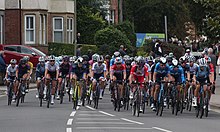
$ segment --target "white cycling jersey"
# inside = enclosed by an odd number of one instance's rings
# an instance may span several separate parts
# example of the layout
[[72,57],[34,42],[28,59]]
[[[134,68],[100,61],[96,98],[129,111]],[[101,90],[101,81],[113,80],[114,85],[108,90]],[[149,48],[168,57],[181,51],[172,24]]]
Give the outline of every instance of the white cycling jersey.
[[45,64],[45,69],[46,69],[51,72],[55,72],[55,71],[59,70],[59,68],[58,64],[54,63],[56,64],[52,65],[48,62]]
[[16,71],[18,67],[18,65],[15,65],[14,69],[11,64],[7,67],[6,73],[7,71],[9,77],[10,76],[16,76]]
[[98,62],[94,62],[96,63],[93,63],[92,67],[92,71],[96,74],[101,74],[107,70],[106,66],[107,65],[103,63],[99,66]]

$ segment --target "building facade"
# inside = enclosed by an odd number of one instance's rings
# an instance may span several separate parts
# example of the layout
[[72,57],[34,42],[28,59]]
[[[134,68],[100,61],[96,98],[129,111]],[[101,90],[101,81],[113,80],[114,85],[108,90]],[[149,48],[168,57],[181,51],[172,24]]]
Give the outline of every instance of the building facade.
[[4,33],[4,26],[5,28],[4,23],[5,8],[5,2],[6,1],[2,0],[0,2],[0,44],[3,44],[5,39],[4,38],[5,34]]
[[119,15],[118,17],[119,12],[119,8],[118,4],[119,6],[118,0],[110,0],[110,18],[112,23],[117,24],[118,24],[119,20]]
[[[42,51],[47,52],[48,42],[67,43],[73,43],[74,39],[74,0],[3,0],[5,5],[3,13],[4,25],[3,41],[2,44],[21,44],[36,47]],[[1,6],[0,9],[0,16],[1,14]]]

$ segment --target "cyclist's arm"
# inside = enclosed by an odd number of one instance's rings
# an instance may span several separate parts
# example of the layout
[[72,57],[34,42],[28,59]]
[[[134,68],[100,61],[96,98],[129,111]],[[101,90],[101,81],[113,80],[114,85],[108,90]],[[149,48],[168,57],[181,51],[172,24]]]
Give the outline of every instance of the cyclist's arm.
[[9,67],[8,65],[6,72],[5,78],[7,79],[8,77]]
[[181,74],[181,79],[182,83],[186,82],[186,81],[182,67],[180,70]]
[[16,78],[18,78],[18,74],[19,70],[17,67],[16,72]]

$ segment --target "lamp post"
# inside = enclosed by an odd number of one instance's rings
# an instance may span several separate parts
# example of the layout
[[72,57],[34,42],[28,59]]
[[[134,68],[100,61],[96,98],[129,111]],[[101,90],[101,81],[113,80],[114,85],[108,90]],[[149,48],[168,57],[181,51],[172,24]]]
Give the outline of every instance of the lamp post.
[[19,15],[20,23],[19,22],[20,33],[20,45],[22,45],[22,10],[21,12],[22,9],[21,4],[21,0],[19,0],[19,13],[20,17]]
[[74,40],[75,38],[74,45],[74,55],[76,56],[77,42],[77,23],[76,19],[77,15],[77,12],[76,7],[77,9],[77,4],[76,0],[74,0],[74,37],[75,35]]

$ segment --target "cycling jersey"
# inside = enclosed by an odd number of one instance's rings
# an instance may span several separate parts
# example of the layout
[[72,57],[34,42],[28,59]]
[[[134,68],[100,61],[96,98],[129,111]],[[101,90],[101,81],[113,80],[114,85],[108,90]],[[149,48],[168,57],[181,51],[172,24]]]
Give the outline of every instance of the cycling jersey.
[[88,62],[84,64],[86,68],[86,74],[89,74],[90,70],[89,72],[90,66],[89,62]]
[[36,78],[41,77],[43,77],[45,73],[45,64],[43,65],[42,66],[39,62],[36,67]]
[[210,72],[213,73],[214,73],[215,69],[214,70],[214,66],[211,62],[209,65]]
[[30,70],[33,69],[33,63],[29,61],[27,62],[30,67]]
[[196,77],[197,81],[201,82],[199,83],[203,83],[207,82],[210,72],[209,68],[208,67],[204,67],[204,70],[201,70],[201,67],[198,67],[198,69],[196,73]]
[[133,67],[132,65],[131,72],[130,74],[133,75],[135,81],[136,80],[138,82],[143,83],[144,82],[144,78],[148,76],[148,67],[145,65],[143,65],[145,66],[140,69],[139,70],[138,65],[134,65]]
[[51,65],[48,61],[45,66],[45,69],[49,71],[50,72],[57,72],[55,71],[59,70],[59,66],[57,64]]
[[83,79],[83,77],[86,73],[86,66],[84,65],[81,67],[78,66],[78,64],[74,64],[72,67],[72,73],[76,75],[77,77],[77,81],[80,81],[78,80]]
[[147,63],[144,64],[147,66],[148,70],[148,72],[151,72],[151,66]]
[[170,66],[170,75],[174,77],[176,83],[177,82],[181,83],[185,82],[186,78],[185,80],[184,72],[182,68],[183,67],[178,66],[178,69],[175,69],[174,66]]
[[127,81],[130,75],[131,69],[132,68],[127,68],[126,66],[126,79]]
[[184,68],[181,64],[181,68],[182,67],[184,74],[184,76],[187,77],[187,73],[188,73],[190,68],[188,67],[190,67],[189,64],[185,64]]
[[18,65],[16,65],[15,64],[14,69],[11,64],[7,67],[6,73],[7,71],[8,77],[12,77],[16,76],[16,71],[18,67]]
[[122,81],[123,79],[123,72],[127,71],[126,70],[126,66],[123,64],[122,64],[119,66],[118,67],[115,63],[114,65],[112,65],[111,69],[111,73],[113,73],[113,75],[118,79],[116,80]]
[[101,77],[105,76],[104,75],[104,71],[105,73],[107,69],[106,68],[106,64],[102,63],[99,67],[99,65],[98,62],[94,63],[92,67],[92,71],[94,72],[94,78],[97,80]]
[[30,67],[27,63],[23,68],[21,64],[19,64],[17,68],[18,68],[18,78],[22,78],[23,76],[24,75],[28,73],[30,69]]
[[160,62],[158,62],[155,67],[154,72],[157,73],[156,79],[160,79],[162,76],[162,78],[168,75],[169,73],[170,75],[170,68],[167,63],[166,65],[163,69],[160,65]]
[[61,77],[62,75],[62,77],[69,74],[70,72],[71,67],[69,63],[66,64],[62,63],[59,67],[59,73]]
[[190,66],[189,69],[190,75],[192,79],[192,76],[196,74],[197,71],[199,66],[197,65],[199,64],[194,63],[193,66],[188,65]]

